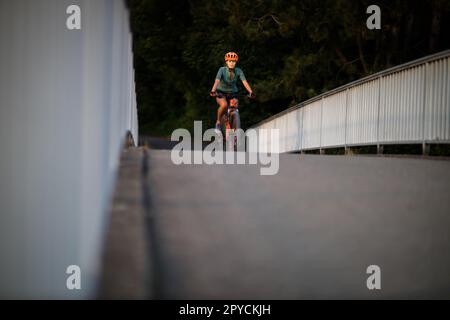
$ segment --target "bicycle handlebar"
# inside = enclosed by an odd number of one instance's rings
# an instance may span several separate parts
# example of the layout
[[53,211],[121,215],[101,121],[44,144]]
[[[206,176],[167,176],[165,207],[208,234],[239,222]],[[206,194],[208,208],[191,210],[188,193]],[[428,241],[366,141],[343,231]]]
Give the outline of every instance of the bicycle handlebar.
[[[250,99],[254,99],[256,98],[254,94],[247,94],[237,93],[239,94],[234,94],[234,96],[241,97],[246,97]],[[211,92],[209,96],[213,98],[223,96],[221,97],[226,97],[226,95],[217,93],[218,92]]]

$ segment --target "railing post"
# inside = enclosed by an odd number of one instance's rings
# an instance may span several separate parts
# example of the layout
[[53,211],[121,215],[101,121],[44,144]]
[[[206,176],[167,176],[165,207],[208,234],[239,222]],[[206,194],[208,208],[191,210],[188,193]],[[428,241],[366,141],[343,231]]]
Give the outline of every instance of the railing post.
[[323,122],[323,104],[324,98],[322,95],[321,104],[321,109],[320,113],[321,111],[320,122],[320,134],[319,149],[322,150],[322,138]]
[[348,114],[347,112],[348,108],[349,92],[349,88],[346,89],[346,94],[345,111],[344,129],[344,154],[346,155],[348,154],[347,139],[347,118]]
[[422,153],[424,156],[428,156],[430,153],[430,144],[428,144],[424,141],[422,144]]
[[301,134],[300,145],[300,149],[302,154],[304,153],[303,151],[303,147],[304,131],[304,106],[303,108],[302,106],[303,110],[301,109],[300,108],[301,114],[301,118],[300,122],[301,128]]
[[378,155],[382,155],[384,151],[383,145],[378,144],[377,147],[377,153]]
[[376,135],[377,143],[377,154],[381,154],[383,153],[383,149],[382,145],[380,145],[379,131],[380,125],[380,117],[381,99],[381,95],[382,81],[382,77],[381,75],[378,79],[378,97],[377,116],[377,131]]
[[427,80],[427,76],[429,72],[428,70],[429,68],[429,64],[430,63],[426,62],[424,70],[423,85],[423,97],[422,118],[422,154],[424,155],[428,155],[430,150],[428,145],[426,144],[425,129],[425,124],[426,114],[425,116],[426,108],[426,96],[427,90],[426,92]]

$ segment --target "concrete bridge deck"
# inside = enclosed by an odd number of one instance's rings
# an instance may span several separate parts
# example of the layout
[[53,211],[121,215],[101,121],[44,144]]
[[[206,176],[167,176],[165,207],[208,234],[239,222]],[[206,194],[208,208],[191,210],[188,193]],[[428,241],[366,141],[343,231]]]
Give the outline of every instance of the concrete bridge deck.
[[[450,161],[399,158],[281,154],[279,173],[273,176],[260,176],[259,165],[174,165],[170,159],[170,151],[142,148],[130,148],[123,159],[134,157],[134,165],[139,167],[141,188],[135,201],[143,205],[142,214],[132,210],[113,211],[113,218],[122,215],[122,223],[110,225],[117,239],[109,243],[108,247],[122,245],[125,256],[134,250],[136,259],[121,259],[118,252],[108,255],[116,263],[105,263],[110,279],[106,297],[126,297],[127,292],[142,292],[140,297],[180,299],[296,299],[449,298],[450,291]],[[368,290],[366,269],[370,264],[381,267],[381,290]],[[145,281],[127,280],[137,270],[144,270]],[[139,240],[133,239],[127,230],[140,230]],[[123,285],[134,281],[136,288],[126,291]]]

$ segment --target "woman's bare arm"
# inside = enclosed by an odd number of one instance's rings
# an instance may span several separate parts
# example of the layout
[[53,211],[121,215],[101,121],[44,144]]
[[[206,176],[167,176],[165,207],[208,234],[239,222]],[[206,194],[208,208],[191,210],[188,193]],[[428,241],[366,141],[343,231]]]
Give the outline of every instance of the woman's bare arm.
[[220,80],[216,79],[215,80],[215,81],[211,90],[213,92],[215,92],[217,87],[220,82]]
[[246,81],[248,80],[243,80],[242,82],[247,91],[251,94],[253,93],[253,92],[248,82]]

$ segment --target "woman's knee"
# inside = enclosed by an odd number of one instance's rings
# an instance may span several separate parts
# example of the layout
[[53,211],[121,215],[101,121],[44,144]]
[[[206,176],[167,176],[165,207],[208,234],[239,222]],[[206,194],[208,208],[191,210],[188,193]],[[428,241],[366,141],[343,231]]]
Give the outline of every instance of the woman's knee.
[[222,99],[224,100],[220,99],[222,100],[218,100],[217,102],[219,106],[219,108],[226,108],[227,104],[226,100]]

